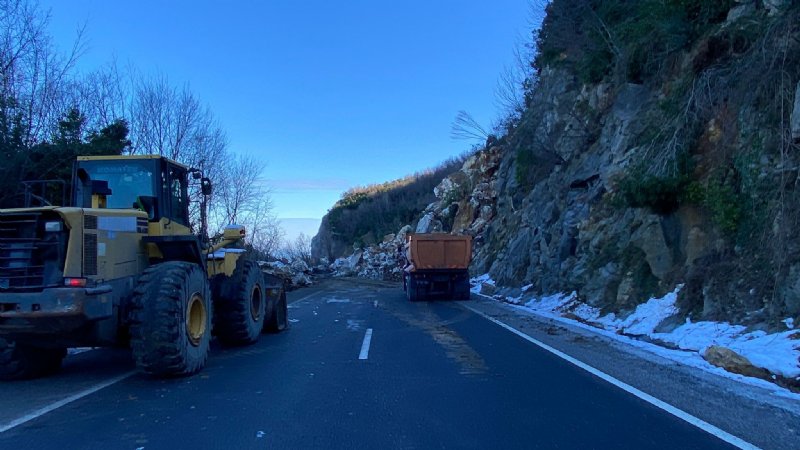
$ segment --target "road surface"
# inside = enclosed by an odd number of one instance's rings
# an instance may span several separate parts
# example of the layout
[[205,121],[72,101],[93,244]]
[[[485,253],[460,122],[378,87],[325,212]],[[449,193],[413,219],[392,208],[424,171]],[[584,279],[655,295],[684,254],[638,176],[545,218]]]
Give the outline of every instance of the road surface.
[[[289,293],[291,329],[279,335],[264,335],[258,343],[242,348],[213,347],[206,370],[190,378],[158,380],[136,373],[126,350],[92,350],[66,358],[63,373],[46,379],[0,384],[0,449],[282,449],[449,449],[712,449],[735,448],[732,444],[585,370],[477,313],[481,301],[408,303],[397,284],[328,279],[317,286]],[[780,442],[763,440],[755,444],[781,448]],[[760,433],[745,430],[751,439]]]

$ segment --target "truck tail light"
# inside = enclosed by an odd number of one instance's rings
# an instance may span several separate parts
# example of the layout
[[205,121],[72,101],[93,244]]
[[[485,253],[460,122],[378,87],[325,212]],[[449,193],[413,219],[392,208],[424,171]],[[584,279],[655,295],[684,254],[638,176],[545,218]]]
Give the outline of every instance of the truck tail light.
[[84,278],[65,278],[64,281],[64,285],[70,287],[85,287],[88,281]]

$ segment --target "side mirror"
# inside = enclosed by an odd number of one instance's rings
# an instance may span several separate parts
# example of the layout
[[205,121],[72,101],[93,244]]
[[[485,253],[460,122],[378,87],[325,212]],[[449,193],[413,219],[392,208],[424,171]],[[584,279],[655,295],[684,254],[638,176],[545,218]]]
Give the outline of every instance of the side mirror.
[[211,195],[212,193],[212,185],[210,179],[206,177],[202,177],[204,178],[201,178],[201,193],[206,196]]

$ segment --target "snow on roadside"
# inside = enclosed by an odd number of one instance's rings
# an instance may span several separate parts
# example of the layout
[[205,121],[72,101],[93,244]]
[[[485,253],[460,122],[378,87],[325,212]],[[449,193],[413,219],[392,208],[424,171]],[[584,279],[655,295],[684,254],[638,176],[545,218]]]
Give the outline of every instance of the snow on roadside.
[[495,286],[495,283],[488,274],[485,274],[480,276],[472,278],[470,281],[471,287],[471,292],[476,293],[480,293],[481,288],[483,284],[492,285],[490,286]]
[[[764,386],[764,381],[728,373],[708,363],[701,357],[710,346],[717,345],[729,348],[750,360],[753,365],[788,378],[800,377],[800,331],[794,329],[794,322],[790,319],[785,320],[788,331],[769,334],[763,331],[747,332],[747,327],[721,322],[691,322],[687,319],[686,323],[669,332],[655,332],[659,325],[679,313],[675,303],[682,285],[678,285],[675,290],[659,298],[652,298],[640,305],[628,317],[618,318],[613,313],[601,317],[600,309],[580,302],[575,292],[570,294],[560,293],[536,298],[526,293],[532,286],[527,286],[519,297],[493,296],[537,315],[571,323],[627,343],[636,342],[637,346],[673,360],[755,385]],[[487,274],[472,279],[472,292],[480,293],[482,284],[497,285]],[[646,342],[634,340],[635,336],[644,336],[653,341],[669,344],[682,350],[677,351]]]

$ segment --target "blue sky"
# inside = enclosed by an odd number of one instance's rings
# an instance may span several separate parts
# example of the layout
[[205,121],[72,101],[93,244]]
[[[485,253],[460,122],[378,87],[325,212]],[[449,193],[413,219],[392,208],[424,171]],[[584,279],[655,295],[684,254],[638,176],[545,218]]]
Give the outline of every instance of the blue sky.
[[514,45],[529,36],[529,6],[527,0],[463,1],[281,1],[160,1],[40,0],[40,5],[51,12],[50,30],[59,46],[69,49],[78,25],[86,23],[87,50],[78,63],[79,70],[91,70],[115,58],[122,65],[129,63],[145,73],[165,73],[173,84],[187,83],[209,105],[225,129],[233,151],[257,156],[267,166],[263,176],[271,187],[276,214],[282,218],[320,218],[348,187],[392,180],[432,166],[469,149],[471,143],[450,139],[451,123],[459,110],[466,110],[487,127],[498,115],[493,92],[504,65],[512,64]]

